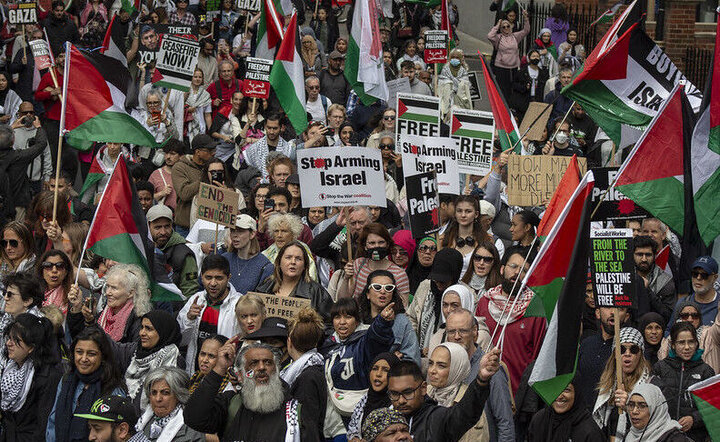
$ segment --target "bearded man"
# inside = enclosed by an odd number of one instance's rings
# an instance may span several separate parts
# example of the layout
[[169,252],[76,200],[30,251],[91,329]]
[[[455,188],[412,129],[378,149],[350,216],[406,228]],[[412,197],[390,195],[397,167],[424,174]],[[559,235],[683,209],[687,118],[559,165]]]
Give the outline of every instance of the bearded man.
[[219,395],[216,393],[235,358],[237,339],[230,339],[219,351],[216,365],[195,390],[184,408],[185,423],[195,430],[209,434],[217,433],[222,440],[267,441],[292,440],[292,436],[286,440],[287,435],[302,435],[305,424],[303,416],[299,414],[299,402],[289,397],[289,386],[278,375],[279,356],[271,346],[261,343],[248,344],[242,349],[235,362],[235,370],[243,386],[240,392],[227,391]]

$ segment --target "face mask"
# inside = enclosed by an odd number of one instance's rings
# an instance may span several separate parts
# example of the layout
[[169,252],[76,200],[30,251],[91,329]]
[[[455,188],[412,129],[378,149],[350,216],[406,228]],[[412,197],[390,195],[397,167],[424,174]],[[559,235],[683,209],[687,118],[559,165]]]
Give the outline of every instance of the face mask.
[[450,65],[454,67],[456,67],[460,66],[461,62],[459,59],[452,58],[454,59],[450,59]]
[[373,247],[375,248],[370,248],[366,250],[366,257],[374,261],[379,261],[383,259],[388,256],[389,252],[386,247]]
[[531,59],[530,58],[529,63],[533,65],[538,65],[540,60],[538,59]]
[[568,141],[568,137],[569,138],[567,133],[560,131],[562,132],[558,132],[555,137],[555,141],[560,144],[564,144]]

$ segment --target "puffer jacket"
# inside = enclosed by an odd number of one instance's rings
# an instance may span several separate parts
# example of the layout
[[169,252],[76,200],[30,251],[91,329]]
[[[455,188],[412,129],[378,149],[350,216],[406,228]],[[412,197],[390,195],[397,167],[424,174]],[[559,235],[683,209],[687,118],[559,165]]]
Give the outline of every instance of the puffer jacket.
[[714,376],[714,370],[700,359],[703,351],[699,350],[689,362],[682,361],[671,351],[667,358],[659,361],[654,365],[652,372],[653,378],[651,382],[661,389],[666,399],[671,418],[677,420],[684,416],[691,416],[694,422],[691,430],[686,433],[688,437],[696,441],[703,441],[708,436],[701,416],[688,390],[690,385]]

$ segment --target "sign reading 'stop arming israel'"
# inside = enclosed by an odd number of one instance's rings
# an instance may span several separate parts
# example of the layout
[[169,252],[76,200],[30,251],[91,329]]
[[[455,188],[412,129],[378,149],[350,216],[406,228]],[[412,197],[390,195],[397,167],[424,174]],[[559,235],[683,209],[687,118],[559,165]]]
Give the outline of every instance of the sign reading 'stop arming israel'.
[[396,147],[397,152],[401,153],[400,145],[402,144],[404,136],[440,137],[440,100],[436,97],[398,92],[397,96]]
[[457,195],[460,191],[459,184],[459,176],[455,140],[448,137],[425,137],[413,135],[407,135],[402,138],[402,143],[398,146],[401,154],[404,173],[405,178],[418,174],[430,171],[435,171],[437,175],[437,185],[439,193],[444,193]]
[[490,172],[492,160],[494,132],[494,120],[491,112],[477,111],[457,108],[452,110],[451,121],[451,137],[456,140],[458,155],[458,169],[460,173],[467,173],[477,175],[485,175]]
[[199,42],[194,40],[170,35],[165,35],[162,40],[158,54],[156,67],[163,78],[155,84],[171,88],[183,91],[188,91],[197,62],[199,53]]

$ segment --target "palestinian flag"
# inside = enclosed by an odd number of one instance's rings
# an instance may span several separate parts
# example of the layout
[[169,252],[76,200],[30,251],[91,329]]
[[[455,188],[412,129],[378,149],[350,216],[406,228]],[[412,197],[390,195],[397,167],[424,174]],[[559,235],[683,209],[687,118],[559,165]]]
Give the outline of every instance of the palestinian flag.
[[297,15],[295,11],[290,20],[288,28],[281,43],[270,74],[270,83],[276,94],[281,105],[297,133],[303,132],[307,127],[307,119],[303,64],[300,55],[297,20]]
[[155,270],[154,245],[150,240],[147,221],[139,203],[134,184],[130,178],[124,158],[120,154],[107,185],[100,199],[85,242],[85,249],[90,250],[98,255],[121,263],[138,265],[146,274],[151,284],[153,301],[177,301],[184,300],[179,289],[169,281],[167,273]]
[[271,60],[275,58],[275,53],[278,45],[282,39],[284,34],[283,27],[283,14],[282,7],[280,0],[261,0],[261,15],[258,24],[256,40],[256,57]]
[[129,12],[131,15],[141,10],[140,1],[141,0],[121,0],[121,10]]
[[122,26],[115,24],[118,19],[118,15],[114,15],[108,27],[103,41],[103,45],[100,51],[101,53],[118,61],[126,67],[127,67],[127,59],[125,49],[124,38],[122,34]]
[[99,149],[92,161],[88,174],[78,196],[81,200],[85,193],[103,178],[109,171],[108,169],[101,160],[102,154],[106,148],[106,146]]
[[481,115],[480,112],[457,108],[459,109],[452,109],[452,124],[450,132],[453,136],[485,139],[492,138],[493,134],[493,119],[488,116]]
[[599,17],[593,22],[589,26],[591,27],[597,24],[607,23],[611,23],[622,5],[624,4],[624,0],[618,2],[608,9]]
[[594,180],[592,172],[587,172],[573,193],[547,238],[527,274],[523,283],[534,290],[537,298],[541,298],[546,312],[551,319],[541,348],[529,379],[529,384],[549,406],[567,386],[574,376],[578,349],[588,267],[591,196]]
[[485,61],[483,56],[479,53],[483,71],[483,75],[487,92],[495,122],[502,150],[505,151],[515,146],[514,153],[521,154],[522,145],[519,143],[520,135],[517,124],[498,86],[493,74]]
[[[629,17],[633,11],[636,0],[622,14],[611,27],[586,60],[582,68],[570,84],[562,90],[562,94],[581,104],[588,114],[618,146],[622,149],[636,142],[676,85],[686,78],[669,59],[659,46],[640,28],[638,23],[631,23]],[[699,90],[688,81],[685,85],[685,91],[694,110],[699,109],[702,96]]]
[[720,234],[720,181],[720,17],[716,26],[716,39],[713,62],[698,120],[693,132],[691,147],[692,184],[694,196],[694,205],[699,232],[704,243],[708,245]]
[[674,231],[679,233],[683,232],[685,218],[684,199],[684,166],[683,149],[685,131],[689,134],[692,128],[683,124],[682,88],[676,87],[671,96],[663,105],[618,171],[615,185],[622,193],[666,224]]
[[388,101],[389,93],[385,79],[382,44],[380,40],[379,25],[379,13],[375,0],[356,0],[353,16],[352,31],[348,43],[347,56],[345,64],[345,76],[364,105],[371,105],[378,99]]
[[135,144],[141,146],[156,146],[156,141],[151,133],[125,111],[126,92],[131,80],[128,69],[118,60],[98,53],[83,53],[71,44],[66,56],[64,79],[63,102],[61,118],[69,144],[86,150],[92,142],[115,142]]
[[440,111],[439,106],[440,102],[439,98],[435,97],[415,94],[398,93],[397,116],[399,119],[436,124],[439,128],[440,122]]
[[659,251],[655,257],[655,265],[660,268],[663,272],[668,274],[671,277],[673,277],[672,267],[669,264],[669,260],[671,252],[670,244],[667,244]]
[[720,440],[720,375],[716,375],[712,377],[692,385],[688,388],[702,417],[703,422],[710,436],[710,440]]
[[573,155],[569,164],[551,199],[537,228],[537,235],[542,238],[547,237],[561,214],[568,201],[569,201],[580,182],[581,174],[576,155]]

